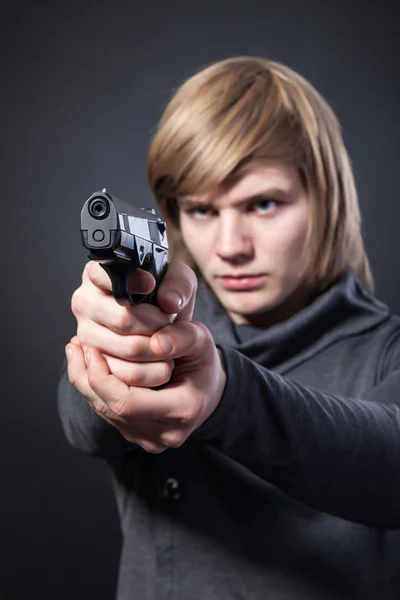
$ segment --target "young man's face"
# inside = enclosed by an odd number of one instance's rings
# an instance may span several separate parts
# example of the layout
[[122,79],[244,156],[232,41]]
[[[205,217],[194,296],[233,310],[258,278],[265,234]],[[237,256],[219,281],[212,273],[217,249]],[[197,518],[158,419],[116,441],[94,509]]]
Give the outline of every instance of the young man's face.
[[301,308],[307,301],[301,288],[303,263],[301,258],[310,214],[310,200],[295,169],[284,164],[271,162],[255,165],[232,184],[228,186],[219,186],[207,194],[186,196],[178,199],[181,232],[185,243],[205,279],[234,322],[240,324],[268,325],[286,318]]

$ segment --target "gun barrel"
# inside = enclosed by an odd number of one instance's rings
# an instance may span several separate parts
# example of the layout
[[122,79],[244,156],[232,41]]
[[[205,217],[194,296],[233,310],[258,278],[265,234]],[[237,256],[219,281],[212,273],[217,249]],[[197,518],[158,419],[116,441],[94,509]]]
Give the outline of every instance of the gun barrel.
[[97,220],[101,220],[107,217],[110,211],[110,207],[109,200],[101,196],[96,196],[91,199],[88,205],[88,211],[91,217]]

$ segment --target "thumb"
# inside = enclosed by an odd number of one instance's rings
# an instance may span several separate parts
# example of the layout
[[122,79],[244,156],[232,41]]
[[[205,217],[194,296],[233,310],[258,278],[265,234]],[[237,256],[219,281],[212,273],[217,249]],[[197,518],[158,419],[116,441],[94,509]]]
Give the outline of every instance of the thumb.
[[176,320],[191,320],[193,313],[196,296],[197,286],[197,278],[193,270],[186,264],[181,261],[173,260],[168,266],[166,273],[157,294],[157,302],[159,307],[168,314],[177,314]]
[[95,375],[97,380],[99,377],[103,378],[109,376],[111,372],[107,362],[102,354],[96,349],[92,347],[89,347],[84,350],[85,363],[86,362],[88,373],[88,378]]
[[124,406],[129,394],[130,387],[113,375],[104,357],[97,349],[90,347],[85,350],[85,358],[87,365],[87,375],[89,384],[92,389],[101,399],[114,414],[118,416],[119,412]]

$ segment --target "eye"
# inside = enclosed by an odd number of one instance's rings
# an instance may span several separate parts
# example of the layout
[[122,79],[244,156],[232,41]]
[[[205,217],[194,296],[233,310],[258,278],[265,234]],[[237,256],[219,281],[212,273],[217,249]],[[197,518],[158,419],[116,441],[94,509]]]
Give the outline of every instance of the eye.
[[204,206],[194,206],[194,207],[186,209],[185,212],[196,219],[200,220],[205,218],[210,215],[211,211],[210,207]]
[[261,199],[257,201],[251,206],[250,210],[255,210],[259,213],[262,214],[266,214],[271,212],[275,209],[277,208],[280,203],[279,201],[270,199]]

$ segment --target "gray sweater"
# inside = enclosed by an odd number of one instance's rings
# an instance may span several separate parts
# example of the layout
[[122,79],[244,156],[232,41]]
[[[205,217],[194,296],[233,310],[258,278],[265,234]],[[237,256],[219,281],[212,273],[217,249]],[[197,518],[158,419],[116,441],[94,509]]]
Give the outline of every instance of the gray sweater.
[[365,291],[350,270],[309,306],[283,323],[266,329],[233,325],[225,311],[201,280],[193,318],[203,321],[209,328],[217,345],[222,349],[227,373],[227,384],[219,406],[209,419],[180,447],[154,456],[124,439],[120,433],[93,413],[84,398],[70,385],[64,369],[58,392],[59,411],[67,438],[73,446],[108,461],[114,481],[123,537],[117,599],[124,600],[396,600],[400,598],[400,318],[391,315],[387,307]]

